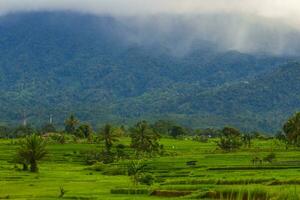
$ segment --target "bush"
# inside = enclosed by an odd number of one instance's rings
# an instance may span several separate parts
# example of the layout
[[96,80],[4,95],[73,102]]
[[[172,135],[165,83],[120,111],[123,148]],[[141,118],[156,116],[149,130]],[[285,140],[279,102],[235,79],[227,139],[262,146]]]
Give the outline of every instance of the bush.
[[148,195],[149,194],[149,190],[147,189],[138,189],[122,188],[119,188],[115,189],[111,189],[111,194],[144,194]]
[[42,136],[47,139],[50,143],[55,143],[64,144],[69,143],[74,141],[74,137],[70,135],[68,135],[61,133],[62,134],[58,133],[48,133]]
[[103,174],[106,175],[114,176],[121,175],[126,175],[127,173],[126,169],[124,167],[118,166],[114,165],[116,166],[107,165],[103,171]]
[[153,175],[149,174],[145,174],[141,175],[141,176],[138,181],[139,183],[147,185],[152,185],[155,181],[155,177]]
[[200,136],[196,136],[192,139],[195,141],[202,142],[203,143],[207,143],[209,138],[208,136],[204,135],[198,135]]
[[223,150],[228,151],[232,151],[238,149],[242,146],[241,137],[241,133],[237,129],[229,127],[225,127],[221,132],[222,132],[222,135],[219,142],[216,144]]
[[96,162],[95,164],[88,168],[88,169],[96,171],[104,171],[106,167],[105,164],[104,164],[101,162]]
[[93,165],[100,161],[101,159],[101,155],[103,155],[99,152],[94,150],[90,151],[88,151],[85,155],[85,163],[88,165]]
[[228,138],[222,137],[218,143],[218,146],[223,150],[228,151],[232,151],[238,149],[239,149],[242,144],[239,139],[233,138]]
[[268,154],[267,156],[262,159],[266,162],[272,163],[275,158],[276,158],[276,154],[272,152],[273,153]]
[[85,169],[90,170],[92,170],[100,172],[105,175],[115,176],[120,175],[127,175],[127,171],[126,170],[123,166],[117,165],[103,164],[105,163],[99,162],[95,162],[93,165]]

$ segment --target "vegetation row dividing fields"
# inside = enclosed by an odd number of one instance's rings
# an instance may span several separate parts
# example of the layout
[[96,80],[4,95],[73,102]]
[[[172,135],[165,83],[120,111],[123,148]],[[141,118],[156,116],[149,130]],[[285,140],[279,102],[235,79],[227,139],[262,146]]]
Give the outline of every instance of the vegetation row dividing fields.
[[[98,163],[86,166],[84,154],[96,148],[100,149],[104,147],[99,144],[73,143],[59,144],[47,144],[49,153],[39,167],[39,173],[23,172],[20,165],[16,165],[13,161],[17,147],[17,140],[7,139],[2,139],[0,143],[0,199],[117,199],[174,199],[178,198],[187,199],[299,199],[298,193],[300,181],[300,169],[298,168],[300,159],[300,152],[296,147],[285,150],[285,145],[274,139],[266,140],[255,139],[251,148],[242,148],[238,151],[224,152],[217,149],[215,138],[205,142],[194,141],[187,137],[183,139],[174,139],[162,138],[161,142],[165,149],[164,155],[141,160],[145,166],[145,171],[155,177],[155,182],[151,185],[134,184],[126,172],[127,161],[121,159],[116,162],[105,165]],[[272,163],[266,162],[253,164],[253,157],[264,157],[271,152],[277,155]],[[129,146],[129,137],[122,137],[119,141],[126,145],[126,150],[130,151]]]

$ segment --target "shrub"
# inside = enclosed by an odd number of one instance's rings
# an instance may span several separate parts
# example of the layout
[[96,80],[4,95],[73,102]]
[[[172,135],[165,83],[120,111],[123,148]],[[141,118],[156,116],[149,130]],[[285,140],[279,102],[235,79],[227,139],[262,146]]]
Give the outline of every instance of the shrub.
[[150,194],[154,196],[165,197],[180,197],[189,195],[193,192],[187,191],[175,191],[171,190],[173,191],[160,190],[156,190],[154,191]]
[[149,190],[147,189],[139,189],[123,188],[119,188],[115,189],[111,189],[111,194],[144,194],[148,195],[149,194]]
[[93,165],[100,161],[101,159],[102,154],[100,152],[93,150],[86,152],[85,157],[85,163],[88,165]]
[[273,153],[268,154],[267,156],[262,159],[266,162],[272,163],[275,158],[276,158],[276,154],[272,152]]
[[104,164],[101,162],[96,162],[95,164],[88,168],[88,169],[96,171],[101,171],[105,170],[106,167],[105,164]]
[[222,131],[222,135],[219,142],[217,144],[220,148],[226,151],[232,151],[238,149],[242,146],[241,137],[241,133],[237,129],[229,127],[225,127]]
[[104,168],[103,173],[105,175],[115,176],[120,175],[126,175],[127,173],[125,168],[121,166],[115,166],[117,165],[112,166],[110,165],[106,165],[108,166]]
[[148,185],[152,185],[155,181],[155,177],[153,175],[149,174],[142,174],[140,178],[139,176],[138,182],[142,184]]
[[74,137],[73,136],[62,133],[46,133],[48,134],[44,134],[43,137],[47,139],[50,143],[55,143],[64,144],[69,143],[74,141]]
[[202,142],[203,143],[207,143],[209,138],[208,136],[204,135],[198,135],[200,136],[196,136],[192,139],[195,141]]
[[145,164],[144,164],[140,161],[131,161],[127,166],[127,173],[130,177],[131,175],[132,180],[135,186],[136,185],[140,182],[139,181],[140,177],[144,174],[144,170],[146,166]]

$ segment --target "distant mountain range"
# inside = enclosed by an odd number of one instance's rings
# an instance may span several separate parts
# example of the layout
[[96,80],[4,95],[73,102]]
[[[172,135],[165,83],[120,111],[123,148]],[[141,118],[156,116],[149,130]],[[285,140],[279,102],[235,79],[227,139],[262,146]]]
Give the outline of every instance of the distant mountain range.
[[130,123],[140,119],[154,120],[167,118],[192,127],[221,127],[225,125],[236,126],[244,130],[258,130],[270,132],[277,131],[287,116],[300,109],[300,66],[297,56],[276,56],[265,53],[243,53],[232,50],[224,49],[213,42],[198,38],[189,43],[185,36],[189,30],[180,29],[180,23],[175,26],[174,31],[159,37],[155,34],[155,26],[151,26],[143,33],[135,26],[125,20],[107,16],[96,16],[66,12],[36,12],[32,13],[16,13],[0,17],[0,122],[11,124],[19,123],[22,119],[24,112],[30,123],[39,124],[46,122],[49,115],[53,115],[56,122],[61,125],[65,117],[73,112],[83,121],[99,124],[110,121],[116,123]]

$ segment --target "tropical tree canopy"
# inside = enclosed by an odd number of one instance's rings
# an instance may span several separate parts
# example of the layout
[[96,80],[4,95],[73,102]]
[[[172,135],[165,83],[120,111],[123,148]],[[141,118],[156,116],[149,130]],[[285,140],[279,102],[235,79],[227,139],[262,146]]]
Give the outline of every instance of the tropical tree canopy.
[[160,137],[157,133],[156,134],[146,121],[140,121],[142,122],[138,122],[131,130],[131,147],[135,149],[137,154],[146,153],[152,154],[153,153],[159,151],[160,147],[160,146],[158,141]]
[[284,124],[283,129],[284,132],[289,143],[296,145],[299,145],[300,141],[300,112],[298,112],[288,119],[288,121]]
[[79,120],[77,120],[75,116],[72,113],[69,118],[65,120],[65,131],[70,134],[74,134],[76,130],[78,123],[79,125]]
[[45,140],[41,137],[36,135],[31,135],[26,137],[23,141],[22,140],[20,146],[18,149],[17,153],[17,157],[19,161],[26,165],[30,165],[30,171],[33,172],[38,172],[38,162],[42,159],[47,155],[46,144]]

